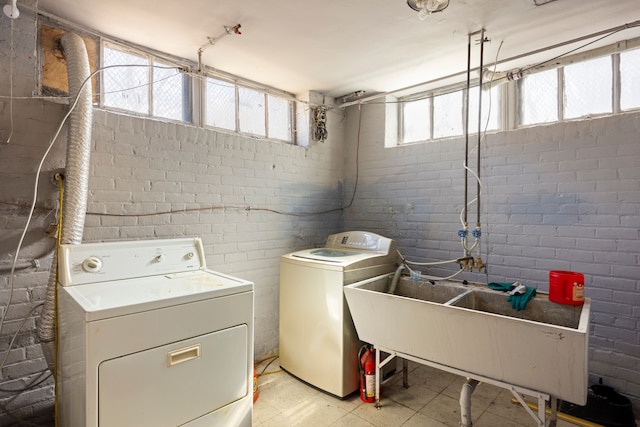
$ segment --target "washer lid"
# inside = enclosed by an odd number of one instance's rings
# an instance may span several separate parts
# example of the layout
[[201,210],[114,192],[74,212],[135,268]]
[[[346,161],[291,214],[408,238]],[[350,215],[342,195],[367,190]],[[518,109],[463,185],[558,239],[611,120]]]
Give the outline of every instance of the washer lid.
[[380,253],[370,252],[350,251],[341,249],[319,248],[314,249],[309,249],[296,252],[284,256],[296,259],[315,261],[325,263],[329,263],[337,265],[346,266],[353,264],[366,259],[372,258],[381,257]]
[[92,321],[157,309],[245,292],[253,291],[253,283],[248,281],[207,270],[185,272],[163,275],[63,287],[59,287],[59,292],[63,292],[69,295],[83,314],[86,321]]

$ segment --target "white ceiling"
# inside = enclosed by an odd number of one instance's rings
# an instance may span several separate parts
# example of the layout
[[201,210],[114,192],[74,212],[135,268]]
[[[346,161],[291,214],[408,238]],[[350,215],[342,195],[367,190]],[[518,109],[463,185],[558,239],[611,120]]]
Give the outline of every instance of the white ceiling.
[[[494,61],[501,43],[499,59],[510,58],[570,40],[640,20],[640,0],[558,0],[536,7],[533,0],[451,0],[448,8],[421,21],[405,0],[216,0],[38,0],[37,5],[40,10],[120,40],[127,41],[196,62],[198,49],[208,43],[208,37],[215,38],[225,33],[224,27],[240,24],[242,35],[226,35],[203,52],[202,61],[204,65],[296,94],[312,90],[336,97],[360,90],[370,94],[392,91],[466,70],[468,34],[484,28],[491,43],[485,44],[485,64]],[[588,40],[512,62],[502,63],[498,69],[534,64],[593,40]],[[607,37],[590,48],[640,36],[640,27],[633,27]],[[480,54],[473,39],[472,65],[477,66]]]

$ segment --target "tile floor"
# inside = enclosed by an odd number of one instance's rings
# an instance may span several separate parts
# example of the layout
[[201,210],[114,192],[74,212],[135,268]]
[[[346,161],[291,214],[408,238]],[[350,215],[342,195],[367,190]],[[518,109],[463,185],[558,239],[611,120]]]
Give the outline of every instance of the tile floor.
[[[459,427],[460,419],[459,394],[465,379],[450,373],[414,363],[409,363],[409,389],[402,388],[402,374],[396,374],[386,382],[381,401],[382,408],[378,410],[373,404],[363,403],[357,394],[342,401],[305,384],[278,368],[276,359],[266,371],[276,373],[258,376],[259,396],[254,405],[253,427],[286,427],[290,426],[319,427],[329,426],[340,427]],[[487,384],[480,384],[472,395],[472,414],[474,427],[523,427],[536,426],[535,422],[521,406],[511,403],[512,394],[507,390]],[[574,425],[558,419],[557,427],[569,427]],[[257,372],[263,372],[264,363],[256,367]]]

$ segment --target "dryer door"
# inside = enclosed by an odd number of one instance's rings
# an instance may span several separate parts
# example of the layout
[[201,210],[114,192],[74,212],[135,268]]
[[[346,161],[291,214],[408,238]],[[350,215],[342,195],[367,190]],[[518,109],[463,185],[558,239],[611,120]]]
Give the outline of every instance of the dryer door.
[[248,330],[246,325],[239,325],[227,329],[106,361],[100,364],[98,373],[99,427],[177,426],[222,407],[247,395],[248,389]]

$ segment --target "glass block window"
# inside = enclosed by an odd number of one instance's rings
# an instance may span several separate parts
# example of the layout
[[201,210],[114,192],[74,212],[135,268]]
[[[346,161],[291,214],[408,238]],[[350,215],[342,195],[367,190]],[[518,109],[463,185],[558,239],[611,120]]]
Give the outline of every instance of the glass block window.
[[402,143],[409,143],[428,140],[430,138],[431,126],[430,112],[431,98],[402,102]]
[[588,116],[594,114],[612,113],[613,107],[613,82],[612,60],[610,55],[564,66],[564,79],[565,87],[564,98],[565,108],[564,117],[569,119]]
[[457,91],[451,93],[435,96],[433,99],[433,138],[441,138],[455,136],[463,134],[462,120],[463,116],[463,91]]
[[[499,87],[495,85],[492,89],[482,91],[482,103],[481,132],[492,130],[491,131],[499,129],[500,120],[499,120],[501,111],[500,108]],[[469,133],[478,133],[478,120],[479,92],[479,86],[470,88],[469,94]]]
[[211,78],[206,78],[205,113],[205,125],[235,131],[236,129],[236,87],[234,83],[222,80]]
[[292,137],[291,120],[291,111],[292,113],[291,101],[271,95],[267,95],[268,117],[268,130],[270,138],[291,142]]
[[248,133],[261,136],[266,136],[265,121],[265,93],[252,89],[244,87],[238,87],[239,118],[240,132]]
[[106,42],[103,47],[102,63],[105,68],[102,73],[102,106],[124,110],[145,115],[183,121],[190,121],[190,112],[189,81],[187,76],[179,71],[176,66],[153,61],[150,56],[140,53],[129,51],[121,47]]
[[521,113],[520,118],[520,124],[527,125],[556,121],[559,119],[558,112],[558,71],[553,69],[528,75],[520,81],[520,109]]
[[104,106],[145,114],[149,114],[149,98],[148,93],[149,89],[150,73],[149,60],[145,57],[114,48],[105,46],[103,52],[103,65],[106,69],[102,72],[102,102]]
[[640,48],[635,50],[625,51],[620,53],[620,74],[621,88],[620,93],[620,107],[622,111],[626,110],[640,108],[640,78],[637,77],[640,76]]

